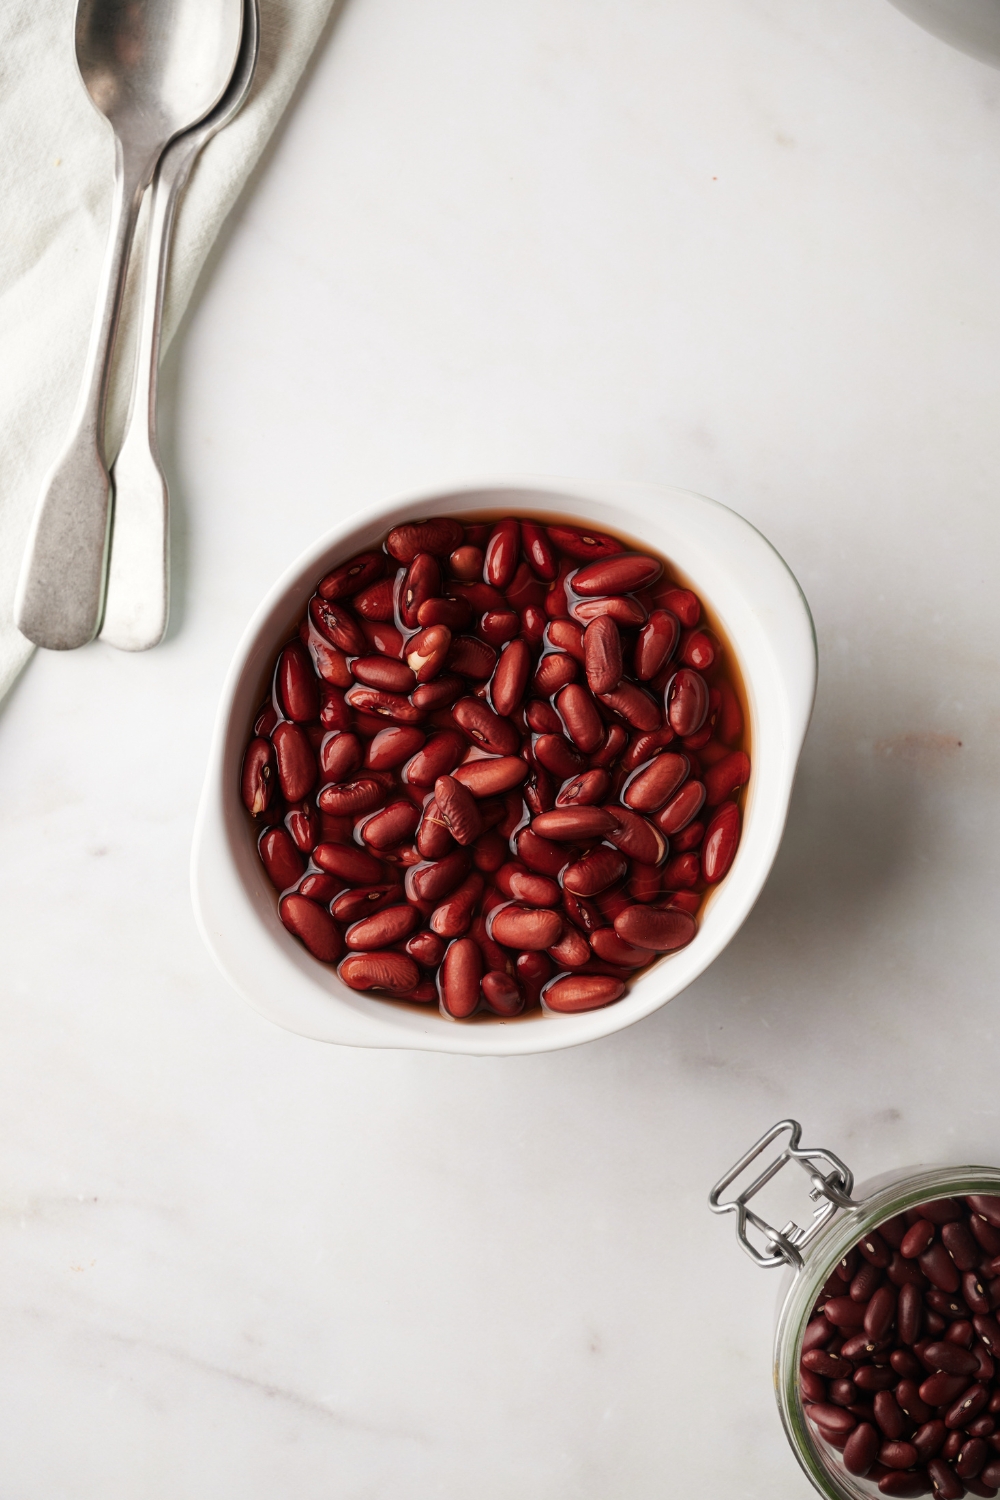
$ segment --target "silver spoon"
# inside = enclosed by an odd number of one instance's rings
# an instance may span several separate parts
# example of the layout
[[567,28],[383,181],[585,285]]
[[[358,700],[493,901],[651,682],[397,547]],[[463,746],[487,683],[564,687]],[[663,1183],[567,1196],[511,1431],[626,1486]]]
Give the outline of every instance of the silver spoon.
[[159,458],[157,439],[157,381],[163,305],[176,205],[197,157],[209,139],[232,120],[245,102],[255,71],[259,47],[258,0],[243,0],[243,36],[235,71],[223,98],[202,122],[173,141],[162,156],[154,178],[144,263],[133,384],[125,434],[111,472],[114,501],[105,608],[100,638],[123,650],[140,651],[157,645],[166,631],[169,600],[169,494]]
[[961,50],[993,66],[1000,66],[1000,0],[892,0],[897,7],[931,32]]
[[110,356],[119,315],[126,262],[141,197],[169,140],[205,116],[221,98],[236,65],[242,29],[242,0],[79,0],[76,18],[76,56],[81,77],[95,107],[107,118],[115,137],[115,189],[109,237],[82,385],[65,446],[45,479],[34,515],[15,599],[15,623],[34,643],[54,649],[72,649],[89,641],[97,630],[101,613],[108,530],[110,481],[103,454],[103,428]]

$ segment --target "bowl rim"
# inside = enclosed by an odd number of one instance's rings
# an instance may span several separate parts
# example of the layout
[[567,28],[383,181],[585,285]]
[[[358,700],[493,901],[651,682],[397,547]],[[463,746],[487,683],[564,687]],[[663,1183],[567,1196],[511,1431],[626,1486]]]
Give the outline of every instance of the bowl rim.
[[[691,491],[636,481],[595,481],[531,475],[468,481],[387,498],[343,519],[308,546],[278,577],[250,618],[238,642],[221,691],[192,841],[191,887],[196,923],[218,967],[238,992],[261,1014],[299,1035],[341,1044],[479,1055],[522,1055],[580,1045],[637,1023],[687,988],[725,948],[749,914],[767,878],[783,833],[797,762],[812,710],[817,667],[815,629],[803,591],[777,550],[752,524],[726,506]],[[281,633],[293,629],[321,571],[379,538],[395,523],[427,515],[499,510],[512,506],[521,512],[559,512],[639,536],[619,515],[672,534],[672,545],[654,544],[690,578],[723,625],[738,657],[750,704],[755,766],[744,816],[744,832],[734,865],[705,908],[697,937],[687,948],[663,957],[640,977],[622,1000],[600,1010],[557,1016],[536,1011],[512,1021],[454,1022],[430,1006],[407,1005],[348,989],[283,928],[237,789],[239,762]]]

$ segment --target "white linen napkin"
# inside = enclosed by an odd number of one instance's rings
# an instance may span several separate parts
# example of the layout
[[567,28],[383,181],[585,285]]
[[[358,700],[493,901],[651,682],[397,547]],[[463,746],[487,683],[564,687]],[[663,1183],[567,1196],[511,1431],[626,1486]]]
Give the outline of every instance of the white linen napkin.
[[[34,648],[14,627],[13,598],[30,518],[44,475],[60,447],[77,395],[94,308],[108,225],[113,183],[113,141],[108,125],[90,103],[76,69],[74,47],[75,0],[4,0],[0,15],[0,372],[0,696],[6,694]],[[179,206],[165,306],[163,349],[175,331],[212,243],[284,109],[331,12],[334,0],[260,0],[261,46],[252,92],[236,120],[211,140],[200,157]],[[126,358],[116,373],[109,406],[109,463],[123,428],[131,371]],[[134,309],[126,302],[118,348],[128,353]]]

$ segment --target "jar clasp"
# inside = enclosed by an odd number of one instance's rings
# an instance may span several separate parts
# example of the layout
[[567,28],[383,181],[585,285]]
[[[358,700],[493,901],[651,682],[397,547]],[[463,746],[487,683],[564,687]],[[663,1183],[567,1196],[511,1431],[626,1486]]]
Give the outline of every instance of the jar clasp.
[[[737,1213],[737,1237],[745,1252],[762,1268],[788,1264],[798,1271],[803,1265],[801,1248],[809,1243],[838,1209],[856,1207],[850,1195],[853,1188],[853,1173],[836,1155],[822,1148],[800,1148],[801,1124],[788,1118],[773,1125],[718,1182],[709,1194],[709,1206],[714,1213]],[[811,1179],[810,1197],[818,1206],[813,1210],[812,1221],[805,1229],[791,1220],[780,1231],[751,1210],[747,1203],[791,1161],[797,1162]],[[787,1131],[790,1136],[781,1151],[741,1193],[725,1201],[721,1196],[767,1148]],[[747,1234],[750,1225],[764,1236],[763,1248],[753,1243]],[[829,1171],[820,1170],[824,1163]]]

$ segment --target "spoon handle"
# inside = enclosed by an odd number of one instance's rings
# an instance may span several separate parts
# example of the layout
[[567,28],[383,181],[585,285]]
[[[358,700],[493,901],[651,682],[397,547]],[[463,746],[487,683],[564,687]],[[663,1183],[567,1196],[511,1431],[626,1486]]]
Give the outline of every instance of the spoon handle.
[[114,517],[101,639],[123,650],[140,651],[157,645],[166,631],[169,600],[169,493],[159,456],[157,436],[157,386],[163,308],[176,205],[202,143],[198,130],[177,139],[162,157],[154,179],[143,270],[133,382],[125,433],[112,470]]
[[142,191],[149,176],[147,164],[124,153],[116,139],[115,188],[108,241],[81,388],[65,445],[45,478],[33,517],[15,597],[14,616],[19,631],[36,644],[51,649],[74,649],[94,637],[100,622],[109,521],[110,482],[103,454],[103,431],[111,355],[120,312],[128,252],[133,235]]

